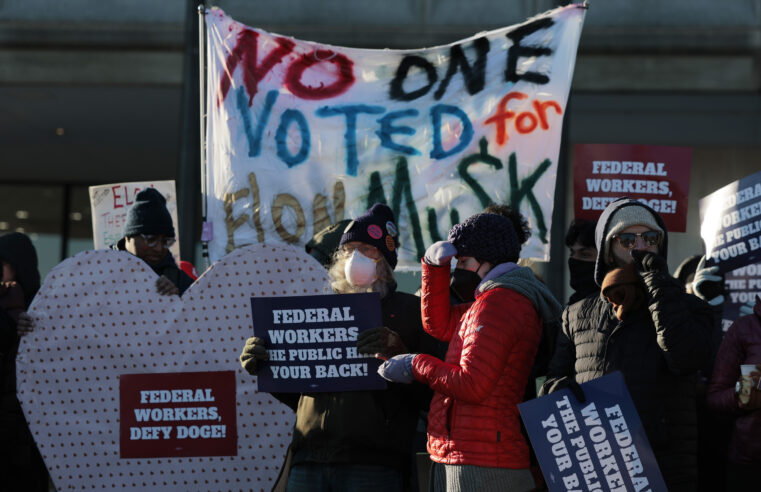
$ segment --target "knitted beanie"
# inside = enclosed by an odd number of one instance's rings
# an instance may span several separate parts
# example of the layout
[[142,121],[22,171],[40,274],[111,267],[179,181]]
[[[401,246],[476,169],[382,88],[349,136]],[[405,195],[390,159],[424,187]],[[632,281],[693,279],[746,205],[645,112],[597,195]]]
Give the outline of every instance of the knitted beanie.
[[608,222],[609,228],[605,235],[604,258],[608,259],[610,252],[610,246],[614,236],[631,226],[638,225],[646,226],[652,230],[658,231],[663,235],[664,231],[658,224],[655,218],[646,207],[636,204],[621,207],[612,215]]
[[359,241],[373,246],[379,249],[393,270],[397,264],[398,232],[393,213],[387,205],[376,203],[364,214],[353,220],[345,229],[340,241],[340,245],[353,241]]
[[139,234],[162,235],[168,237],[175,237],[175,232],[171,216],[166,206],[166,201],[163,195],[153,188],[147,188],[137,193],[134,204],[129,210],[123,230],[123,236],[127,237]]
[[501,215],[486,213],[479,213],[468,218],[463,222],[454,226],[449,232],[448,239],[456,248],[459,256],[471,256],[480,261],[487,261],[494,266],[507,262],[517,262],[520,252],[520,244],[511,220]]
[[315,258],[325,267],[329,267],[332,261],[333,255],[337,249],[345,228],[352,221],[349,219],[344,219],[323,229],[315,234],[309,242],[305,246],[306,252]]

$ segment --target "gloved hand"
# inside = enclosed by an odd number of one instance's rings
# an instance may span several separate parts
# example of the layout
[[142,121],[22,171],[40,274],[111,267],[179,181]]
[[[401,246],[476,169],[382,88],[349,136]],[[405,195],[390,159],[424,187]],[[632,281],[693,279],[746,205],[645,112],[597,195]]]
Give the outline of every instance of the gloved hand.
[[439,266],[449,265],[453,257],[457,255],[457,250],[453,244],[447,241],[438,241],[429,246],[426,251],[424,256],[424,260],[428,265]]
[[739,310],[740,316],[744,316],[753,314],[754,312],[754,308],[756,301],[751,300],[744,304],[740,306]]
[[579,403],[586,403],[586,397],[581,386],[577,383],[573,377],[565,377],[557,381],[553,388],[552,392],[557,391],[563,389],[569,389],[573,394]]
[[406,353],[407,349],[399,335],[395,332],[387,327],[383,327],[373,328],[359,333],[357,337],[357,348],[359,353],[372,354],[387,359],[396,355]]
[[258,372],[258,365],[259,361],[265,361],[269,360],[269,354],[266,348],[264,340],[258,337],[252,337],[246,340],[247,341],[239,358],[242,366],[250,375],[255,376]]
[[665,258],[654,253],[646,251],[633,249],[630,254],[634,261],[634,265],[637,271],[641,273],[647,273],[668,272],[668,266]]
[[717,306],[724,302],[723,290],[724,278],[718,274],[719,266],[705,267],[706,257],[703,256],[697,266],[692,286],[692,290],[695,295],[713,306]]
[[414,382],[414,377],[412,367],[413,360],[419,354],[400,354],[402,355],[397,355],[386,361],[379,367],[377,371],[380,376],[391,382],[403,383],[408,384]]

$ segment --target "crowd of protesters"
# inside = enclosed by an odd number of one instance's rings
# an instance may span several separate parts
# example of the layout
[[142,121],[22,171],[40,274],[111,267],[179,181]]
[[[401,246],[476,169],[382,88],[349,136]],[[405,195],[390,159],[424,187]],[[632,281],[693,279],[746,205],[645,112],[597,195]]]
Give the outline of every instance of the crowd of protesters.
[[[381,300],[382,326],[362,331],[357,338],[357,351],[385,360],[377,372],[389,382],[385,390],[272,395],[296,412],[292,438],[275,489],[291,491],[405,491],[418,489],[415,453],[427,450],[431,464],[426,480],[433,491],[512,491],[543,490],[545,484],[520,421],[517,404],[537,396],[567,388],[582,402],[586,399],[581,384],[615,371],[621,371],[669,490],[753,490],[761,455],[761,299],[722,334],[723,278],[699,256],[686,259],[672,277],[667,268],[668,232],[658,212],[635,200],[623,198],[610,204],[597,222],[573,221],[564,240],[570,254],[568,266],[573,294],[564,308],[529,267],[519,266],[521,247],[531,234],[525,218],[505,205],[494,205],[452,227],[446,240],[430,245],[421,260],[422,286],[417,296],[398,291],[394,274],[400,245],[397,221],[388,205],[375,204],[363,214],[317,232],[306,248],[328,271],[335,294],[377,292]],[[35,327],[26,312],[40,284],[35,250],[27,235],[15,233],[0,237],[0,355],[2,359],[2,405],[0,409],[0,475],[10,490],[48,490],[48,476],[16,397],[15,358],[20,338]],[[181,295],[197,277],[191,266],[178,266],[168,249],[175,240],[175,230],[163,196],[152,188],[141,191],[128,215],[122,238],[114,247],[139,257],[158,275],[156,290],[159,295]],[[246,339],[239,362],[253,376],[270,356],[263,338]]]

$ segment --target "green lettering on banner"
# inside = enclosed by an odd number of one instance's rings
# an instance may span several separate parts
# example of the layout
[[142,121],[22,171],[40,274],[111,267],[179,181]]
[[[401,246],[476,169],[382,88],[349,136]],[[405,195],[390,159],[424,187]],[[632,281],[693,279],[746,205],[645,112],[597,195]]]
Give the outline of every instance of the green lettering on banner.
[[481,163],[491,166],[498,170],[503,167],[502,162],[496,157],[489,154],[487,150],[488,142],[486,138],[482,137],[479,141],[479,153],[470,155],[461,160],[458,166],[458,172],[461,177],[473,191],[480,202],[483,209],[492,203],[492,199],[487,194],[477,181],[469,174],[467,170],[472,164]]
[[510,189],[510,206],[518,211],[521,201],[526,197],[537,222],[538,236],[542,243],[547,244],[547,228],[541,207],[533,192],[533,188],[542,175],[551,166],[551,162],[548,158],[541,162],[537,168],[527,177],[520,181],[520,186],[518,185],[517,168],[517,160],[516,155],[513,151],[508,158],[508,169]]

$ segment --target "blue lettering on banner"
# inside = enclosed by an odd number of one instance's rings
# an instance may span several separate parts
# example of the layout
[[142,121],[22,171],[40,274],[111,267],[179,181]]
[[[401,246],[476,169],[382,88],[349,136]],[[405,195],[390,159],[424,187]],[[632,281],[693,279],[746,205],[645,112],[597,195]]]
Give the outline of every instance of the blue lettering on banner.
[[413,117],[418,115],[419,111],[415,109],[394,111],[387,114],[377,120],[381,127],[376,133],[379,137],[381,141],[381,146],[408,155],[421,155],[420,151],[412,147],[395,143],[390,136],[394,134],[411,135],[415,134],[415,129],[409,126],[395,126],[392,124],[394,120],[404,117]]
[[373,106],[361,104],[328,107],[327,106],[317,109],[316,114],[321,117],[328,117],[340,115],[345,115],[346,121],[345,141],[346,153],[346,173],[351,176],[356,176],[359,164],[356,145],[356,134],[357,116],[359,113],[374,114],[381,114],[385,112],[385,108],[381,106]]
[[[463,110],[455,106],[443,104],[436,104],[430,110],[433,127],[433,148],[430,153],[430,157],[434,159],[442,159],[458,153],[466,148],[474,136],[474,130],[469,118]],[[444,150],[441,136],[442,118],[443,114],[449,114],[457,117],[462,122],[462,131],[459,137],[459,142],[449,150]]]
[[240,87],[236,93],[236,104],[241,115],[245,133],[249,146],[249,157],[255,157],[261,154],[261,142],[264,129],[268,121],[273,107],[278,97],[278,91],[272,90],[267,93],[260,117],[257,120],[256,128],[253,130],[252,117],[248,105],[248,98],[244,87]]
[[[290,167],[292,167],[303,162],[308,156],[310,148],[310,131],[306,119],[299,110],[289,109],[283,112],[276,134],[277,156]],[[301,141],[300,149],[296,155],[292,155],[289,150],[287,145],[288,135],[288,129],[291,123],[296,123],[300,131]]]

